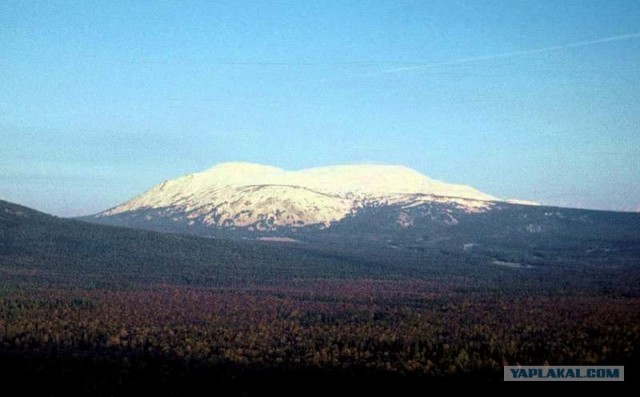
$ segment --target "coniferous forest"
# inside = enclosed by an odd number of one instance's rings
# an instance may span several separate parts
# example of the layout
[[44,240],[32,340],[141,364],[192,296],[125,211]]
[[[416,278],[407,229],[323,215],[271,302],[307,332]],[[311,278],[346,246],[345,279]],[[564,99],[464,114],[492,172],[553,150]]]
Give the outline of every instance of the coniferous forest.
[[[133,392],[177,395],[200,390],[232,390],[238,394],[259,394],[268,389],[295,393],[297,385],[328,393],[339,382],[360,391],[399,390],[434,383],[468,381],[501,383],[503,365],[624,365],[629,379],[640,360],[640,291],[639,240],[607,241],[613,251],[589,252],[572,248],[542,249],[535,254],[512,248],[497,252],[490,247],[462,254],[440,248],[413,250],[392,249],[374,244],[364,247],[336,243],[260,241],[220,238],[205,238],[103,226],[48,216],[4,201],[0,209],[0,368],[4,382],[46,395],[119,395]],[[516,256],[527,265],[514,266]]]

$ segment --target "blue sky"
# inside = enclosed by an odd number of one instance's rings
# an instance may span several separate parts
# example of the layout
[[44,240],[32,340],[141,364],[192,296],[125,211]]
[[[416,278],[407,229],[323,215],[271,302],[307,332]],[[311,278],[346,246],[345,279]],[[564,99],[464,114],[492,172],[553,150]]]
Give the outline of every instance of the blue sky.
[[182,1],[5,1],[0,2],[0,181],[0,197],[62,216],[89,214],[119,204],[162,180],[205,169],[223,161],[250,161],[292,169],[340,163],[387,163],[407,165],[433,178],[470,185],[497,197],[529,199],[552,205],[640,211],[640,2],[631,0],[495,1]]

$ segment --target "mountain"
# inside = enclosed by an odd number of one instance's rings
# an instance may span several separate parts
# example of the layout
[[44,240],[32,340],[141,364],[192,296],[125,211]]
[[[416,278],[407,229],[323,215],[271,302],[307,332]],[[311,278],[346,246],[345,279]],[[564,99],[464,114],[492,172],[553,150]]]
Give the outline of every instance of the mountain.
[[326,228],[368,207],[397,205],[412,207],[427,203],[448,203],[467,212],[480,212],[490,209],[498,199],[468,186],[451,184],[431,179],[407,167],[384,165],[351,165],[320,167],[296,171],[286,171],[275,167],[246,163],[223,163],[205,171],[158,184],[146,192],[125,203],[93,216],[94,220],[116,224],[172,230],[177,227],[199,229],[203,227],[210,229],[226,228],[253,231],[271,231],[312,226]]
[[406,167],[370,165],[333,166],[291,172],[272,167],[243,163],[224,163],[203,172],[164,182],[123,204],[82,220],[96,223],[203,236],[302,242],[324,247],[342,247],[339,249],[379,254],[391,250],[395,256],[409,255],[415,258],[436,258],[450,264],[449,259],[487,263],[507,263],[514,266],[535,267],[564,263],[602,265],[613,260],[631,263],[640,256],[640,214],[550,207],[515,201],[502,201],[470,187],[432,180]]

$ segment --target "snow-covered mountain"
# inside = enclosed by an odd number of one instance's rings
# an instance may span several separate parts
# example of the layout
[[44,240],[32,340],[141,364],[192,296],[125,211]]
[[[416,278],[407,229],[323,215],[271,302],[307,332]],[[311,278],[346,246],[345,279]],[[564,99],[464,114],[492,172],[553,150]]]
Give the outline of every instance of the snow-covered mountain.
[[293,228],[315,225],[321,227],[326,227],[364,208],[391,205],[409,208],[426,203],[448,203],[466,212],[481,212],[490,209],[498,199],[468,186],[444,183],[427,177],[407,167],[390,165],[344,165],[313,168],[297,171],[287,171],[274,167],[248,163],[232,162],[217,165],[207,170],[158,184],[144,193],[121,205],[95,215],[95,219],[114,217],[141,217],[148,222],[169,221],[194,226],[245,228],[249,230],[270,230],[284,227]]

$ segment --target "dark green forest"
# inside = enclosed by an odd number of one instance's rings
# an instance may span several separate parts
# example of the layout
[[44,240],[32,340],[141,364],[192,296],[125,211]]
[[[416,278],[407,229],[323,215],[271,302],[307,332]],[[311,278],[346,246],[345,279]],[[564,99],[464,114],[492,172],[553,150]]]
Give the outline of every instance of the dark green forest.
[[[376,233],[370,223],[368,237],[349,238],[362,228],[346,222],[331,235],[311,235],[293,242],[260,241],[244,238],[210,238],[122,228],[57,218],[9,203],[0,202],[0,371],[8,382],[45,395],[119,395],[131,392],[179,395],[206,388],[246,395],[261,394],[268,389],[294,393],[293,384],[330,392],[331,385],[345,382],[358,391],[400,390],[432,383],[501,382],[503,365],[587,365],[592,364],[625,365],[630,379],[640,360],[640,229],[634,229],[639,217],[633,214],[611,215],[593,212],[592,217],[603,216],[594,232],[585,224],[579,233],[528,236],[514,230],[505,232],[498,221],[489,226],[471,225],[443,243],[433,243],[439,234],[436,229]],[[463,243],[479,242],[470,249]],[[351,221],[369,223],[365,217]],[[501,216],[516,216],[506,210]]]

